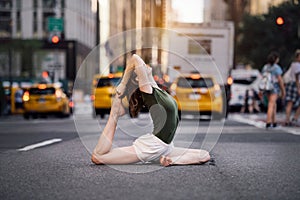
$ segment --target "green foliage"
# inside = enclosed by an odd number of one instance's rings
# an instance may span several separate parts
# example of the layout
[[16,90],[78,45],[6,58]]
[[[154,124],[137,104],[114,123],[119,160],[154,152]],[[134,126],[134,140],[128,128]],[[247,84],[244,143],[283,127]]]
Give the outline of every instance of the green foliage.
[[[283,69],[286,69],[289,65],[293,58],[294,53],[296,49],[300,49],[300,33],[298,33],[298,26],[300,26],[300,4],[296,4],[289,2],[285,2],[276,7],[271,7],[267,14],[255,16],[245,15],[242,22],[237,31],[237,43],[236,54],[237,62],[248,63],[252,64],[254,68],[261,69],[265,63],[267,55],[274,50],[280,52],[280,63]],[[283,17],[285,22],[284,24],[280,26],[276,24],[276,18],[280,16]]]

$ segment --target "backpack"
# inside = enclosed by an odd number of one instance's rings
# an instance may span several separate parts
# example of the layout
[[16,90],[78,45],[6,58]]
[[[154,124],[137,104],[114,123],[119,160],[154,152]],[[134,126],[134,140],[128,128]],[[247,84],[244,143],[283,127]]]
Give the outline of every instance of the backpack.
[[260,81],[258,86],[260,91],[272,91],[274,88],[274,84],[272,78],[272,73],[271,75],[272,67],[270,66],[265,67],[267,68],[267,69],[263,71],[262,75],[262,79]]

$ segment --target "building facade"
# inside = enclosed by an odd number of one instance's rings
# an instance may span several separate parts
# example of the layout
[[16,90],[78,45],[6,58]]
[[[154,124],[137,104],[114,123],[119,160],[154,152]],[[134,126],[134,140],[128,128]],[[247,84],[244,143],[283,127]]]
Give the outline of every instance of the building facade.
[[249,13],[252,15],[257,15],[267,13],[269,8],[272,6],[276,6],[284,2],[288,1],[290,0],[263,0],[265,1],[257,0],[250,0],[249,7]]
[[[48,71],[52,74],[55,81],[61,80],[70,80],[75,78],[75,74],[81,63],[89,51],[95,46],[96,40],[96,13],[92,11],[92,1],[88,0],[2,0],[0,3],[0,41],[1,39],[0,54],[1,59],[0,66],[0,77],[5,80],[8,77],[18,78],[23,77],[29,79],[34,79],[39,77],[43,71]],[[56,45],[50,41],[53,34],[59,35],[59,41]]]

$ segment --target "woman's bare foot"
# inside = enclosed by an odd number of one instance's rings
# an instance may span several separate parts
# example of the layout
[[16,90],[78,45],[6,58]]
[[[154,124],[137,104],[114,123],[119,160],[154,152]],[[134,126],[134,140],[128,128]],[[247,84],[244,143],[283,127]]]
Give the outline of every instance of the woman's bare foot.
[[209,154],[207,154],[209,155],[200,160],[199,164],[203,164],[209,161],[210,161],[211,158]]
[[173,163],[172,162],[171,158],[170,158],[166,156],[161,156],[160,160],[160,164],[165,167],[169,166]]
[[117,118],[122,116],[125,115],[126,112],[121,100],[117,94],[113,101],[111,108],[111,112],[113,116],[117,117]]
[[208,162],[211,158],[209,152],[205,150],[201,150],[201,152],[200,156],[201,154],[200,163],[204,163]]

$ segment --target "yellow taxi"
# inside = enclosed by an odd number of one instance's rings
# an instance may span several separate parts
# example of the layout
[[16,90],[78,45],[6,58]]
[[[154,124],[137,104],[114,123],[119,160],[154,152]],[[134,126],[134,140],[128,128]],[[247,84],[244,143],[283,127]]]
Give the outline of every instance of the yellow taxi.
[[62,117],[66,117],[70,115],[70,107],[69,103],[70,103],[69,99],[65,93],[64,93],[59,84],[52,84],[43,83],[39,84],[34,85],[24,92],[23,97],[24,107],[24,111],[23,115],[25,119],[29,119],[31,116],[35,118],[39,115],[53,114],[57,114]]
[[179,115],[181,117],[182,114],[194,114],[202,116],[210,116],[214,119],[219,119],[224,118],[223,113],[223,101],[221,88],[214,78],[213,76],[200,74],[191,74],[179,76],[172,84],[170,88],[170,94],[174,97],[177,102]]
[[[111,108],[112,102],[113,99],[116,93],[116,88],[117,86],[120,82],[122,77],[122,73],[116,73],[114,74],[103,75],[99,74],[95,75],[93,79],[93,85],[92,90],[91,99],[93,102],[94,111],[93,113],[93,117],[95,117],[99,114],[101,118],[105,118],[105,114],[109,114]],[[127,104],[125,102],[123,100],[123,104],[124,102],[126,107]]]

